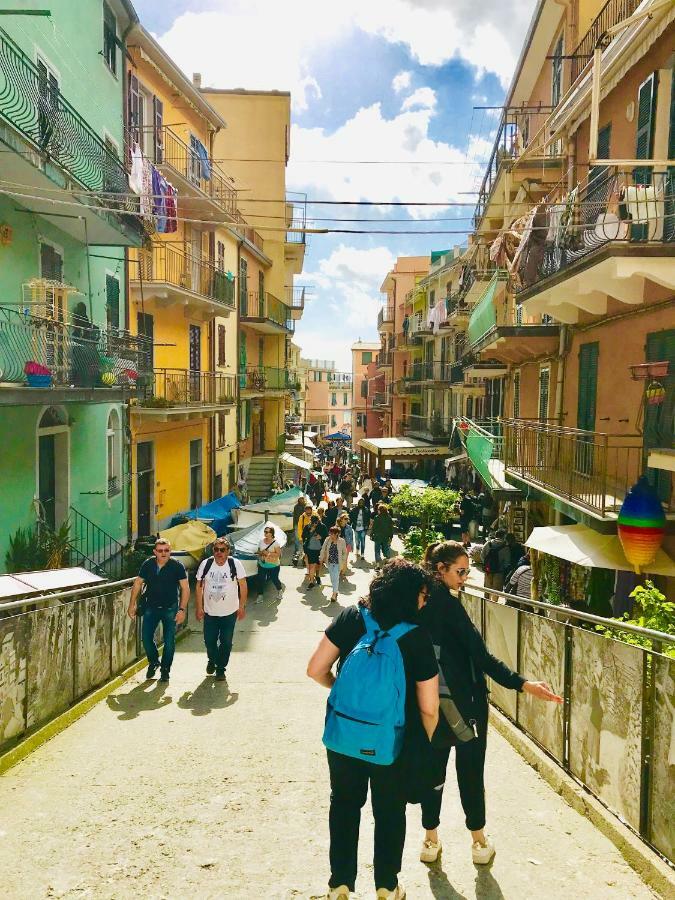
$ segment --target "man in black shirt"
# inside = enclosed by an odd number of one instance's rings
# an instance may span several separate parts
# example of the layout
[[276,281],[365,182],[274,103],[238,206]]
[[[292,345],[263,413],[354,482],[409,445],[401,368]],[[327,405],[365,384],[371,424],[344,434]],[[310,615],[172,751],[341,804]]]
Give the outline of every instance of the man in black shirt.
[[142,638],[149,665],[146,675],[147,680],[153,678],[160,664],[159,653],[154,637],[157,627],[161,622],[164,643],[161,662],[161,682],[168,682],[175,649],[176,625],[184,622],[190,594],[187,574],[183,564],[171,558],[171,545],[166,539],[159,538],[155,543],[152,557],[144,561],[133,584],[128,611],[129,617],[136,617],[138,600],[144,586],[145,609],[142,614]]

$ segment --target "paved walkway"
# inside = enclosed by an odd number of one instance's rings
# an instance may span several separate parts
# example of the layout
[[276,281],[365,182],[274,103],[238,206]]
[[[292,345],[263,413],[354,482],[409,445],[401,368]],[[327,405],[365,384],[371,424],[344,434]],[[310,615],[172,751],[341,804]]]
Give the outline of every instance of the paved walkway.
[[[250,605],[250,615],[238,627],[226,685],[204,675],[205,657],[199,632],[180,643],[169,687],[137,677],[0,779],[0,897],[15,900],[42,898],[270,898],[278,900],[322,897],[327,881],[327,770],[320,740],[326,693],[305,676],[306,660],[334,611],[326,607],[330,589],[298,592],[302,572],[284,567],[287,594],[280,606],[271,601]],[[445,848],[441,863],[429,868],[417,860],[421,832],[418,807],[411,807],[402,877],[410,898],[481,898],[485,900],[644,898],[655,896],[623,861],[616,848],[579,815],[571,810],[495,731],[490,736],[487,776],[490,829],[499,850],[491,868],[474,868],[453,781],[446,791],[441,830]],[[358,897],[372,897],[372,818],[367,811],[363,820]],[[366,587],[369,569],[361,568],[340,603],[353,602]]]

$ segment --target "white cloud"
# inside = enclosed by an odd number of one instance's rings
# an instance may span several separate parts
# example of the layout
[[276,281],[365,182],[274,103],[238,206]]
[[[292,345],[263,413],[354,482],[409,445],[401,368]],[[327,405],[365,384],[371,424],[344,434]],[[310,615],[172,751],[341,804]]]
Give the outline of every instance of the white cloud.
[[410,110],[417,108],[433,110],[436,105],[436,94],[430,87],[420,87],[404,100],[401,107],[402,111]]
[[[170,29],[158,38],[165,49],[188,74],[200,70],[205,84],[218,87],[291,90],[296,110],[305,110],[312,96],[321,97],[321,91],[311,69],[312,60],[325,54],[332,45],[353,35],[355,30],[407,47],[412,57],[423,65],[438,66],[459,57],[476,67],[478,73],[491,72],[508,84],[535,0],[519,0],[515,4],[497,0],[388,0],[343,0],[323,3],[319,15],[315,0],[294,0],[291,9],[277,0],[212,0],[212,10],[207,12],[186,12],[177,18]],[[409,73],[402,71],[393,79],[392,88],[398,92],[410,86]]]
[[401,71],[392,79],[392,87],[395,92],[399,93],[410,87],[412,74],[410,71]]

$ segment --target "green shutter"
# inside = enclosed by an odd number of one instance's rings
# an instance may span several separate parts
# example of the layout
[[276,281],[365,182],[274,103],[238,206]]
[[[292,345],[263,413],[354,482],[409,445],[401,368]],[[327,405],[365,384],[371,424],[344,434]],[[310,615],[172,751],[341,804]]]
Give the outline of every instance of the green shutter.
[[[675,328],[647,334],[645,358],[647,362],[669,361],[668,375],[655,379],[665,388],[666,394],[662,403],[657,405],[645,404],[643,440],[646,461],[649,448],[673,448],[675,440]],[[671,472],[649,468],[647,474],[650,482],[663,502],[669,502],[671,498]]]
[[109,328],[118,329],[120,326],[119,322],[120,304],[120,287],[119,280],[115,277],[110,275],[106,275],[106,314],[107,324]]
[[579,355],[577,428],[590,431],[595,431],[599,345],[597,341],[581,345]]
[[[652,73],[640,86],[638,93],[636,144],[635,159],[650,159],[653,154],[653,145],[656,103],[657,73]],[[634,170],[634,179],[637,184],[651,184],[651,169],[647,167],[641,167]]]
[[[675,167],[670,167],[667,172],[665,191],[666,200],[665,207],[664,241],[675,241]],[[675,67],[672,74],[669,133],[668,154],[668,159],[675,159]]]

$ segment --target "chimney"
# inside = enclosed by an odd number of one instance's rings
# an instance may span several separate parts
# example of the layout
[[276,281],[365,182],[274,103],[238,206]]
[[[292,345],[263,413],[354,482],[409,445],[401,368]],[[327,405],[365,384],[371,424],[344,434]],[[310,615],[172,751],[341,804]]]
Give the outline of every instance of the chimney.
[[192,80],[194,85],[197,89],[201,89],[202,85],[202,78],[201,73],[193,73]]

